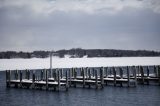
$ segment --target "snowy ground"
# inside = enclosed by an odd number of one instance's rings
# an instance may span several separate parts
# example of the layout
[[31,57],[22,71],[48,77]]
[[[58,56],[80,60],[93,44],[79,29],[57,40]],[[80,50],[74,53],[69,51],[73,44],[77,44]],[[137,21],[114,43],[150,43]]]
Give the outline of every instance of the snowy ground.
[[[141,65],[160,65],[160,57],[123,57],[101,58],[57,58],[53,57],[52,67],[55,68],[63,68],[80,67],[93,67],[110,66],[124,66]],[[41,59],[37,58],[33,58],[31,59],[0,59],[0,70],[6,70],[11,69],[9,70],[22,69],[40,69],[49,68],[50,66],[50,58]]]

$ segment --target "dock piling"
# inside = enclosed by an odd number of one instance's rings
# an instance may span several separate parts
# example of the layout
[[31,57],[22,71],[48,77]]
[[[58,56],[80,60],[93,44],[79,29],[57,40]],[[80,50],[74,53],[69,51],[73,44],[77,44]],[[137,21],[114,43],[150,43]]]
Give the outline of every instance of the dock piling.
[[115,67],[111,68],[113,69],[114,79],[114,86],[116,86],[116,71]]
[[66,69],[66,91],[68,91],[68,71]]
[[32,89],[36,88],[35,87],[35,71],[33,71],[32,76]]
[[101,67],[100,70],[100,76],[101,82],[101,86],[103,89],[104,81],[104,67]]
[[108,67],[106,67],[105,70],[106,74],[105,72],[106,77],[105,75],[106,79],[108,76]]
[[147,85],[149,85],[149,66],[147,66]]
[[134,77],[135,81],[135,86],[137,86],[137,70],[135,66],[133,66]]
[[86,69],[82,68],[83,80],[83,88],[85,88],[85,70]]
[[46,81],[46,90],[48,90],[48,70],[44,69],[45,71],[46,76],[45,74]]
[[20,69],[20,87],[22,87],[22,71]]
[[15,70],[15,74],[14,72],[15,76],[15,80],[18,80],[18,70]]
[[159,83],[159,87],[160,85],[160,66],[158,66],[158,76],[159,82],[158,80]]
[[142,84],[144,84],[144,71],[142,66],[140,66],[140,70],[141,76]]
[[60,89],[60,70],[58,70],[58,92]]
[[98,73],[96,68],[95,70],[95,84],[97,90],[98,88]]
[[127,75],[128,83],[128,87],[130,87],[130,69],[128,65],[127,68]]

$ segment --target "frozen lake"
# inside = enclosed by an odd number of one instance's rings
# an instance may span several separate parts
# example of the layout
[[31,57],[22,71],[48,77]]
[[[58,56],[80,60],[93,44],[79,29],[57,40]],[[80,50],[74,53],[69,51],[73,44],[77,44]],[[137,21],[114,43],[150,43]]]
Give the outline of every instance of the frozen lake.
[[[160,65],[160,57],[119,57],[101,58],[59,58],[53,57],[52,60],[52,67],[55,68],[63,68],[80,67],[90,67],[113,66],[121,66],[144,65]],[[45,59],[37,58],[33,58],[31,59],[0,59],[0,68],[1,72],[3,70],[27,69],[40,69],[49,68],[50,66],[50,58],[43,58]]]
[[[80,67],[90,67],[113,66],[121,66],[144,65],[160,65],[160,57],[119,57],[101,58],[59,58],[53,57],[52,60],[52,67],[55,68],[63,68]],[[43,58],[45,59],[37,58],[33,58],[31,59],[0,59],[0,68],[1,72],[3,70],[27,69],[40,69],[49,68],[50,66],[50,58]]]

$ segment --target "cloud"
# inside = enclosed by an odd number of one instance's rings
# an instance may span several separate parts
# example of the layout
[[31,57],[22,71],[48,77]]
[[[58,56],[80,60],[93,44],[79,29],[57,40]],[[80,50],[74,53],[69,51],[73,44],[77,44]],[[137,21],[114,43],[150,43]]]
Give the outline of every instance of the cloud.
[[40,14],[46,14],[44,15],[52,14],[57,11],[68,12],[76,11],[83,12],[90,14],[99,13],[99,12],[106,13],[112,13],[110,14],[116,13],[126,8],[127,7],[139,9],[146,8],[150,9],[155,12],[160,13],[160,1],[158,0],[33,0],[29,1],[25,0],[2,0],[0,3],[0,7],[21,7],[25,7],[29,9],[35,13]]
[[27,51],[38,50],[67,49],[75,47],[90,48],[100,48],[123,49],[149,49],[160,50],[159,46],[160,32],[160,27],[159,0],[29,0],[31,1],[23,0],[0,0],[0,50],[23,50]]

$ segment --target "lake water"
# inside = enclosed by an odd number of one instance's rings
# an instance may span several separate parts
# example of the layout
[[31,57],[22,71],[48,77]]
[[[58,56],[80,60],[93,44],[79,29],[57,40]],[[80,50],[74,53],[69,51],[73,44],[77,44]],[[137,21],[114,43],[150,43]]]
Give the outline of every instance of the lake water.
[[5,72],[1,70],[0,75],[0,106],[118,106],[159,106],[160,104],[160,86],[152,85],[139,85],[135,88],[136,87],[127,88],[129,87],[123,87],[105,86],[103,90],[99,89],[97,90],[93,88],[91,89],[78,87],[80,88],[69,88],[69,92],[63,91],[58,92],[52,91],[38,90],[22,89],[10,88],[6,88],[5,81]]

